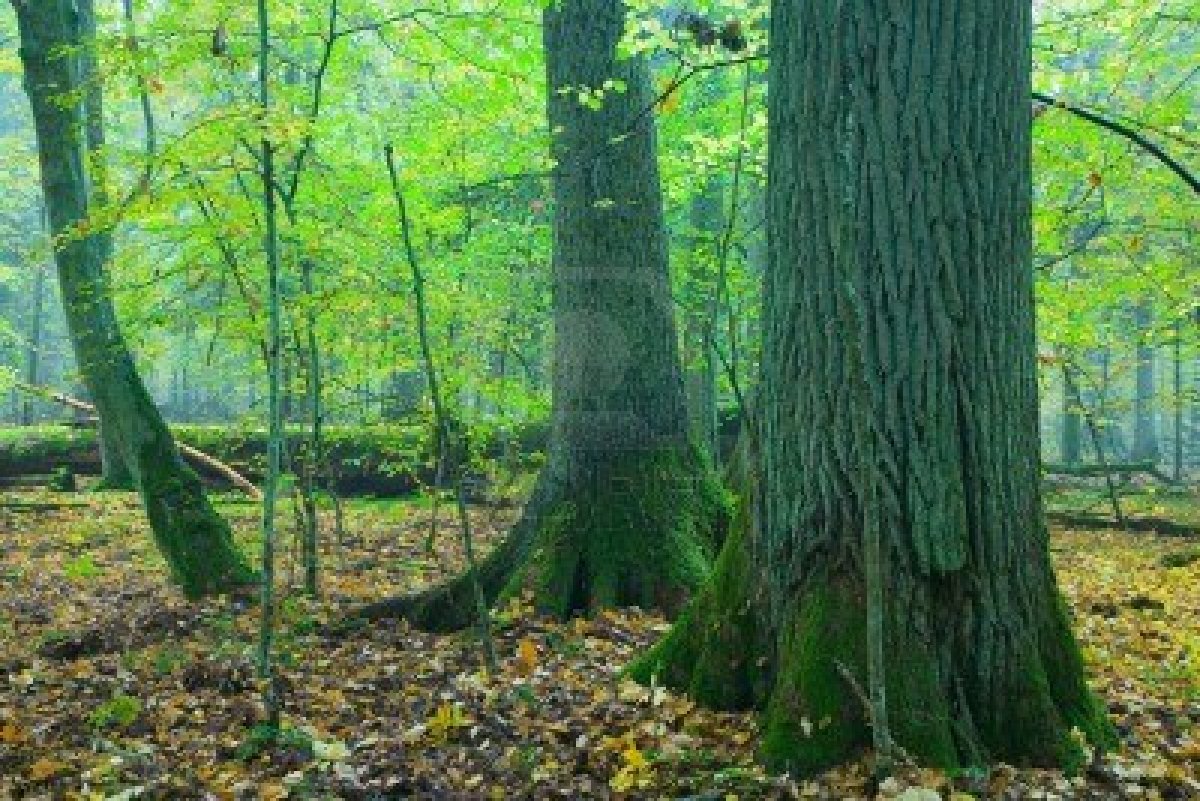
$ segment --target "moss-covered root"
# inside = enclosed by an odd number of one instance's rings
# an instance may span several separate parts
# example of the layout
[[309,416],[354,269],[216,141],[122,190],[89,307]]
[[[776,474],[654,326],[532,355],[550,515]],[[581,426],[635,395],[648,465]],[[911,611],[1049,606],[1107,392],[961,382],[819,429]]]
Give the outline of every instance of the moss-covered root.
[[765,699],[769,680],[768,648],[762,621],[762,604],[750,594],[755,584],[751,576],[747,518],[740,510],[734,520],[711,577],[675,623],[669,633],[650,650],[629,666],[626,674],[645,685],[654,682],[684,692],[706,706],[726,710],[755,708]]
[[[582,487],[561,483],[549,469],[541,475],[522,518],[497,549],[477,566],[478,578],[488,603],[530,587],[537,607],[545,613],[564,618],[577,613],[630,605],[676,611],[706,577],[712,553],[727,524],[728,496],[697,450],[637,454],[605,472],[604,479]],[[358,620],[403,618],[419,629],[443,633],[463,629],[476,622],[472,578],[465,574],[429,590],[383,601],[357,609],[351,617]]]
[[707,578],[719,542],[723,539],[729,516],[729,498],[704,457],[694,448],[627,453],[599,467],[557,499],[543,516],[527,575],[540,611],[560,618],[612,608],[635,606],[676,614]]
[[229,526],[216,512],[207,500],[199,477],[177,459],[141,467],[141,495],[154,537],[169,566],[172,578],[181,588],[186,597],[193,599],[237,589],[253,583],[258,579],[236,546]]
[[[465,573],[425,591],[394,597],[360,607],[349,614],[346,624],[403,618],[416,628],[426,631],[444,633],[462,630],[474,624],[477,618],[473,578]],[[477,565],[477,576],[487,602],[491,606],[527,562],[540,526],[543,514],[559,491],[550,471],[542,470],[520,519],[497,548]]]
[[[478,622],[473,580],[469,573],[464,573],[446,582],[424,591],[387,599],[358,608],[351,613],[347,622],[404,619],[417,629],[438,633],[446,633],[462,630]],[[527,558],[535,532],[535,526],[531,517],[527,514],[509,533],[496,549],[477,565],[478,580],[487,603],[492,605]]]
[[[947,642],[932,645],[903,610],[889,618],[886,651],[889,722],[894,741],[923,764],[952,769],[997,759],[1012,763],[1062,767],[1070,772],[1080,767],[1082,751],[1074,729],[1101,746],[1111,742],[1111,729],[1081,678],[1078,654],[1060,604],[1055,607],[1054,621],[1040,633],[992,630],[987,648],[978,640],[961,652]],[[870,738],[865,708],[865,609],[860,592],[848,582],[815,585],[800,597],[781,635],[777,675],[764,713],[762,749],[769,766],[808,776],[840,763],[868,745]]]

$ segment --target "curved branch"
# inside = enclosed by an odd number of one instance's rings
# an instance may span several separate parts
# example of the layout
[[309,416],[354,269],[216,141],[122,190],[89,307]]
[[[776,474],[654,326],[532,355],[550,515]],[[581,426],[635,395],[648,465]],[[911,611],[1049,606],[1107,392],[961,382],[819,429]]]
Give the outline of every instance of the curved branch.
[[1138,145],[1141,149],[1153,156],[1185,182],[1195,193],[1200,194],[1200,180],[1162,148],[1129,126],[1047,94],[1034,91],[1032,95],[1034,99],[1050,107],[1060,108],[1078,117],[1126,138]]

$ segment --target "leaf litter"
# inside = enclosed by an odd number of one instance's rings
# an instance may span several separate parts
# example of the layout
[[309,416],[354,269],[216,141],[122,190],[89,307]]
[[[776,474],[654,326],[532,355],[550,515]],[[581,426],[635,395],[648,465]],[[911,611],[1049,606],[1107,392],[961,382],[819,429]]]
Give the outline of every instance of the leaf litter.
[[[951,776],[915,768],[875,786],[867,757],[809,781],[770,776],[755,763],[755,717],[707,711],[679,694],[622,680],[621,667],[668,629],[663,619],[633,609],[562,623],[540,619],[520,599],[497,613],[501,672],[486,675],[472,634],[435,637],[394,621],[348,631],[334,627],[355,604],[423,586],[461,568],[449,517],[431,555],[425,550],[429,510],[405,503],[352,502],[342,543],[323,547],[323,599],[309,602],[294,588],[281,603],[277,646],[285,729],[275,741],[256,739],[260,689],[253,661],[257,610],[236,598],[187,603],[168,587],[134,498],[124,495],[23,493],[0,496],[0,798],[126,799],[461,798],[904,799],[1200,799],[1200,562],[1179,558],[1196,549],[1186,541],[1112,532],[1056,531],[1051,547],[1096,689],[1107,704],[1123,743],[1117,754],[1098,755],[1084,776],[1008,767]],[[256,506],[223,504],[246,548],[255,549]],[[511,517],[477,509],[482,547],[495,544]],[[280,572],[282,584],[300,580],[290,545]]]

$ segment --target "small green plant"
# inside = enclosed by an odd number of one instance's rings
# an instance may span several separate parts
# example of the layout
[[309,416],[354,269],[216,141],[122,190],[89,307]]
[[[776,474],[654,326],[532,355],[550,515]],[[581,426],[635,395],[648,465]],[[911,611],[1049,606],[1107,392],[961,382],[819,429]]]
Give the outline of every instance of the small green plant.
[[39,651],[48,650],[56,650],[72,640],[73,638],[71,632],[55,629],[51,629],[42,633],[38,640],[37,645]]
[[136,698],[122,694],[118,694],[108,701],[95,708],[89,716],[89,722],[93,728],[100,731],[126,729],[136,721],[142,710],[142,702]]
[[189,654],[177,645],[168,643],[155,650],[152,656],[152,663],[155,671],[161,675],[168,675],[175,672],[179,668],[190,660]]
[[513,692],[515,698],[530,707],[536,709],[541,705],[535,692],[528,685],[522,684],[516,687]]
[[75,492],[79,489],[75,474],[69,466],[59,466],[51,475],[47,485],[50,490],[57,492]]
[[64,567],[64,573],[69,579],[76,580],[89,580],[99,576],[102,572],[101,568],[97,566],[91,556],[87,554],[83,554],[68,562]]
[[238,745],[235,754],[236,758],[242,761],[252,761],[272,749],[289,749],[297,751],[310,758],[313,753],[313,742],[311,737],[304,732],[287,726],[279,728],[260,723],[250,729],[244,741]]

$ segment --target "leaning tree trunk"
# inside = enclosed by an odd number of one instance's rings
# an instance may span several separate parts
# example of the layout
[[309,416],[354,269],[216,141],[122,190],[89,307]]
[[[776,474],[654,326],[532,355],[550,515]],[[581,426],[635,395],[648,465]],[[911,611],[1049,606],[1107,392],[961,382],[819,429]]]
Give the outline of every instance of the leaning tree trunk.
[[139,487],[154,536],[170,567],[173,577],[190,597],[223,590],[254,578],[233,543],[229,527],[208,504],[198,477],[182,463],[171,435],[145,388],[117,322],[106,274],[113,248],[108,231],[88,228],[92,189],[87,152],[88,102],[81,101],[81,91],[90,83],[84,39],[91,4],[65,0],[13,1],[19,25],[26,89],[34,114],[42,179],[55,248],[61,294],[76,360],[104,427]]
[[131,470],[122,454],[121,444],[111,429],[101,423],[97,430],[101,468],[101,479],[97,489],[104,490],[131,490],[136,487]]
[[844,759],[871,742],[861,691],[867,684],[867,592],[863,554],[867,531],[883,539],[883,673],[892,735],[906,751],[936,766],[964,766],[990,759],[1077,766],[1082,756],[1072,728],[1103,744],[1112,732],[1084,680],[1082,661],[1051,569],[1040,495],[1031,234],[1030,7],[1007,0],[929,0],[901,5],[862,0],[775,0],[772,15],[769,184],[770,261],[765,294],[760,477],[710,584],[665,640],[632,669],[724,706],[758,705],[764,710],[763,747],[770,764],[807,775]]
[[[85,122],[85,136],[88,160],[87,167],[93,172],[88,181],[92,199],[100,208],[108,204],[108,183],[104,155],[105,139],[103,105],[103,83],[99,69],[96,17],[93,0],[86,0],[78,4],[80,30],[83,46],[79,52],[81,74],[90,76],[86,83],[84,98]],[[115,428],[101,424],[98,431],[102,476],[99,488],[111,490],[132,490],[135,486],[132,471],[124,457]]]
[[[616,48],[624,29],[625,7],[617,0],[566,0],[544,11],[544,35],[548,65],[549,117],[556,163],[553,286],[555,333],[551,439],[548,460],[522,518],[503,544],[479,566],[478,574],[488,599],[531,584],[539,609],[560,616],[626,604],[673,610],[704,580],[724,516],[724,495],[702,451],[690,440],[668,271],[667,247],[652,118],[653,92],[643,58],[617,59]],[[447,629],[466,627],[475,617],[470,582],[462,578],[425,594],[386,602],[362,611],[367,618],[399,614],[424,628]]]

